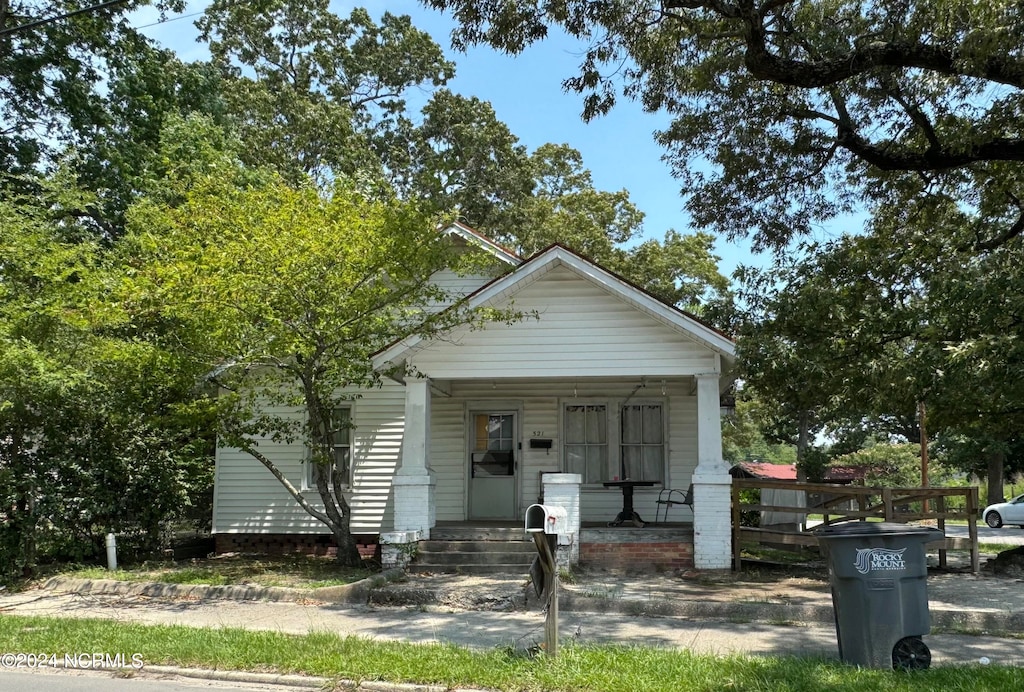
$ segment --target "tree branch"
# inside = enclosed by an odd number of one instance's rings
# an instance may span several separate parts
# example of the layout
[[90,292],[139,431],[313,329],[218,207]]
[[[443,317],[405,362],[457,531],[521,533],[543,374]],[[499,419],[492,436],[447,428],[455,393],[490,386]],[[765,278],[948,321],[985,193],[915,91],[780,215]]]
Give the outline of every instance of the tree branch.
[[1012,203],[1018,208],[1019,212],[1018,217],[1014,223],[1002,233],[995,237],[987,240],[982,240],[979,235],[977,240],[972,247],[976,251],[991,251],[1001,246],[1010,240],[1024,233],[1024,206],[1016,196],[1008,193]]
[[817,110],[804,108],[798,109],[784,109],[782,112],[783,115],[799,119],[807,120],[820,119],[831,123],[838,127],[842,124],[837,117]]
[[768,0],[757,9],[759,16],[764,17],[782,7],[793,4],[796,0]]
[[662,5],[664,9],[680,9],[685,10],[708,9],[727,17],[739,17],[741,13],[738,4],[722,2],[719,0],[664,0]]
[[927,115],[916,105],[911,103],[901,94],[898,84],[888,75],[884,75],[879,80],[886,94],[900,105],[908,115],[913,123],[919,127],[933,150],[941,149],[942,145]]
[[952,76],[968,76],[1017,87],[1024,87],[1024,61],[1002,56],[994,56],[979,60],[965,51],[906,41],[875,41],[859,46],[840,56],[810,61],[779,57],[768,50],[764,29],[759,17],[745,17],[744,21],[748,24],[747,49],[745,64],[752,75],[760,79],[802,88],[817,88],[837,84],[850,78],[880,68],[917,68]]
[[870,164],[887,171],[931,171],[952,169],[983,161],[1024,161],[1024,140],[998,137],[965,148],[958,142],[955,148],[934,145],[923,151],[917,151],[903,147],[894,146],[892,142],[886,141],[880,144],[874,144],[860,135],[848,122],[839,128],[838,137],[841,146]]
[[330,527],[330,518],[324,513],[314,508],[271,460],[261,453],[253,445],[243,444],[238,448],[253,457],[266,467],[303,509],[312,516],[326,525]]

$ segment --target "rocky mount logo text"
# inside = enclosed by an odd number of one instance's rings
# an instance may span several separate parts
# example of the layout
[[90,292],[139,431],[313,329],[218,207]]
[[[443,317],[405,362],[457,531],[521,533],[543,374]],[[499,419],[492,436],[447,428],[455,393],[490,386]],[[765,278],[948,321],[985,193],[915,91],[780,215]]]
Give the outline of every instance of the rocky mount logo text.
[[887,571],[904,570],[906,566],[903,556],[906,548],[897,550],[880,548],[857,549],[857,555],[854,566],[860,574],[866,574],[871,571]]

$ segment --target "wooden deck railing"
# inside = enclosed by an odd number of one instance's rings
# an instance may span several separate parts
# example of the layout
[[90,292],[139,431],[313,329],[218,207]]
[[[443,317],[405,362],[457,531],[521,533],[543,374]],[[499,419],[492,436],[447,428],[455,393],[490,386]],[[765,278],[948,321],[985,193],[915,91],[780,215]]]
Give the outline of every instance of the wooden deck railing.
[[[744,538],[781,544],[817,545],[817,538],[811,534],[740,526],[741,511],[774,511],[802,515],[805,521],[808,514],[822,514],[824,524],[857,519],[880,518],[888,522],[904,523],[917,520],[936,521],[937,528],[944,531],[946,519],[967,520],[970,538],[950,538],[926,544],[926,548],[939,549],[939,567],[946,567],[946,550],[970,550],[972,571],[978,573],[980,566],[977,535],[978,487],[957,488],[943,487],[890,488],[818,483],[807,483],[753,479],[732,479],[732,502],[733,554],[734,570],[741,568],[741,543]],[[813,505],[809,502],[804,506],[789,505],[743,504],[740,500],[740,492],[745,489],[768,489],[791,490],[813,495],[821,495],[823,500]],[[963,498],[963,502],[951,502],[951,498]]]

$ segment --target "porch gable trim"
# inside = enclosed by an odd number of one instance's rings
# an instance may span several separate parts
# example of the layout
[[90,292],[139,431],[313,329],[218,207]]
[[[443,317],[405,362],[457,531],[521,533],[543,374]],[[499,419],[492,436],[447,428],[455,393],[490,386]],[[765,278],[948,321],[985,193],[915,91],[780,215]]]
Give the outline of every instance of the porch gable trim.
[[[511,272],[486,284],[465,299],[471,309],[512,295],[530,285],[555,268],[564,266],[583,278],[603,287],[613,295],[655,319],[715,352],[717,356],[731,362],[735,357],[735,346],[731,339],[686,313],[655,298],[641,289],[563,246],[555,244],[533,256]],[[372,365],[377,369],[402,362],[425,341],[423,337],[414,335],[388,346],[373,356]]]

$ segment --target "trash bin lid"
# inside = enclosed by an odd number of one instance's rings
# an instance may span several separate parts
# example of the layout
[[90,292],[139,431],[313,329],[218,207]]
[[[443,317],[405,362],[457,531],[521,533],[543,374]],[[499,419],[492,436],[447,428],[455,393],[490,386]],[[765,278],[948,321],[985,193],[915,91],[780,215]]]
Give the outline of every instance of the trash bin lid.
[[822,538],[864,537],[881,536],[926,536],[933,533],[935,539],[944,537],[944,533],[937,528],[889,522],[876,522],[851,521],[819,527],[812,532]]

